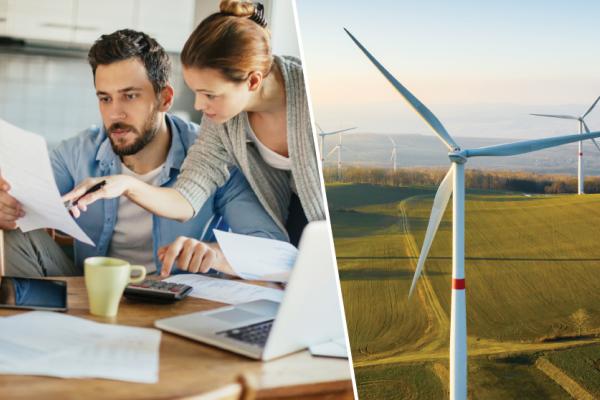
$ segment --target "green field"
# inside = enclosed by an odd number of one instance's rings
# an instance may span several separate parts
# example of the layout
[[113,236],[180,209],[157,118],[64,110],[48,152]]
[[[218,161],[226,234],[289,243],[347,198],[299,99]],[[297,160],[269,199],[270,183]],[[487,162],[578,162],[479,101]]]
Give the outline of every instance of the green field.
[[[572,345],[563,340],[554,342],[548,338],[575,335],[577,330],[570,317],[577,309],[584,309],[589,316],[584,333],[591,334],[600,330],[600,225],[600,195],[529,196],[478,191],[467,193],[466,218],[466,268],[469,353],[480,360],[482,355],[540,351]],[[367,377],[376,366],[377,375],[386,374],[403,363],[410,369],[434,360],[447,361],[448,350],[451,264],[451,206],[446,212],[425,267],[425,278],[420,281],[415,295],[408,300],[408,291],[427,224],[435,188],[389,187],[361,184],[337,185],[326,187],[354,362],[362,373],[356,377],[361,389],[361,376]],[[531,390],[552,393],[544,398],[565,398],[559,387],[529,363],[512,365],[493,361],[471,361],[470,369],[479,366],[470,378],[470,386],[478,388],[477,393],[489,393],[489,398],[511,398],[510,385],[528,395],[525,385],[517,384],[519,375],[535,383]],[[505,386],[489,383],[496,374],[499,378],[508,372],[516,374]],[[371,382],[368,389],[362,388],[363,398],[376,398]],[[439,398],[419,392],[422,398]],[[388,382],[385,387],[396,385]]]
[[359,398],[367,398],[393,400],[407,400],[427,398],[438,399],[444,397],[444,388],[428,364],[421,363],[412,365],[398,364],[394,365],[359,368],[355,370],[356,381],[362,383],[358,386]]
[[592,345],[554,352],[547,357],[550,361],[565,372],[572,378],[579,382],[587,390],[598,398],[600,398],[600,345]]

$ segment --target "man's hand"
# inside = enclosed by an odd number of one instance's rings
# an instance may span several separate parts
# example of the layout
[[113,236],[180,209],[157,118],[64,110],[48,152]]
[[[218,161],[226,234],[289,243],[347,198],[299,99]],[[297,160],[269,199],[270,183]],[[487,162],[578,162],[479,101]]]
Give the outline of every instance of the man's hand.
[[222,264],[222,259],[224,259],[220,250],[216,244],[202,242],[195,239],[181,236],[169,245],[160,248],[157,253],[158,257],[162,264],[161,276],[165,277],[170,275],[171,269],[175,263],[180,269],[194,273],[205,273],[211,268],[223,269],[218,267]]
[[8,192],[12,186],[0,175],[0,229],[5,230],[13,230],[17,228],[16,221],[25,215],[22,205],[13,197]]

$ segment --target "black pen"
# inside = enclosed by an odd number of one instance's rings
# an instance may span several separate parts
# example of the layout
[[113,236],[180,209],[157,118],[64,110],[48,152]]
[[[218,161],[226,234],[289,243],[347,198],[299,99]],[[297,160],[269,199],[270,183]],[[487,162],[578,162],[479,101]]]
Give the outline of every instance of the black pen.
[[80,196],[74,201],[69,200],[64,202],[64,206],[69,209],[72,207],[76,206],[79,200],[85,196],[89,194],[97,191],[101,189],[106,184],[106,180],[102,180],[102,181],[94,185],[90,188],[82,195]]

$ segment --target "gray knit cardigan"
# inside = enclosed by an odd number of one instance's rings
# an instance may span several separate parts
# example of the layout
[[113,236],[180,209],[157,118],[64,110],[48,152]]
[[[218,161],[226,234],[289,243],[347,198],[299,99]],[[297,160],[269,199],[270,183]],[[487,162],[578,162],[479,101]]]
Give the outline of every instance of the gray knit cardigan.
[[309,221],[322,220],[326,218],[313,134],[311,127],[307,96],[304,82],[302,65],[299,59],[287,56],[275,56],[274,60],[280,68],[285,84],[286,100],[288,153],[291,161],[291,171],[279,170],[268,165],[262,158],[254,144],[248,141],[247,132],[249,128],[247,115],[243,112],[223,124],[216,124],[204,118],[201,123],[199,137],[190,148],[174,187],[188,200],[196,213],[213,192],[225,183],[229,177],[228,167],[235,165],[242,171],[264,208],[284,232],[292,187],[294,185],[304,211]]

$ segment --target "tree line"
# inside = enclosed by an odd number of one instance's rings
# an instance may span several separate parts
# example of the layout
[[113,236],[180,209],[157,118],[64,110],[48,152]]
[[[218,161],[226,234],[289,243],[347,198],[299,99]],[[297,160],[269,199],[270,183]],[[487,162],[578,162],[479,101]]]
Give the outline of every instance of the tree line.
[[[542,194],[577,193],[577,177],[559,174],[541,174],[530,172],[504,171],[493,171],[473,169],[466,169],[465,174],[465,183],[467,188],[474,189],[509,191]],[[342,169],[341,179],[338,179],[337,167],[325,167],[323,172],[326,183],[340,182],[345,183],[364,183],[395,186],[438,186],[447,171],[447,169],[418,167],[410,168],[399,168],[395,171],[385,168],[357,166],[349,166]],[[585,177],[584,193],[600,193],[600,177]]]

